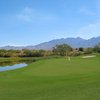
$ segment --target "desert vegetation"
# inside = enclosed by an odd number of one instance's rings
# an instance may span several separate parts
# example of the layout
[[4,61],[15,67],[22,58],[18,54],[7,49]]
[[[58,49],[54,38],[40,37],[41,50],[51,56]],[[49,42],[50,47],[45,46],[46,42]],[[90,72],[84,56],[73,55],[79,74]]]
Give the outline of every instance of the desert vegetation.
[[100,44],[99,44],[92,48],[82,48],[84,47],[77,48],[73,48],[70,46],[66,44],[62,44],[60,45],[56,45],[55,48],[54,46],[52,50],[30,50],[26,49],[20,50],[7,50],[1,49],[0,52],[0,57],[41,57],[52,56],[56,55],[61,56],[68,56],[68,55],[72,56],[76,56],[85,54],[100,53]]

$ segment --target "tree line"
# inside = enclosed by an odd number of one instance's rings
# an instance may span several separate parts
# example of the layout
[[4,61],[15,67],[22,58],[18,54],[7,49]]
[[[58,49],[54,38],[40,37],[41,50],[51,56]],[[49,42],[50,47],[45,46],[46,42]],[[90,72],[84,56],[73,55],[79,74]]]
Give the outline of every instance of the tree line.
[[92,48],[82,48],[84,47],[76,48],[72,48],[70,45],[66,44],[56,45],[55,48],[54,46],[52,50],[30,50],[26,49],[18,50],[11,50],[13,49],[9,50],[1,49],[0,52],[0,57],[37,57],[52,56],[56,55],[59,56],[76,56],[84,54],[90,54],[95,52],[96,53],[100,53],[100,42],[99,44]]

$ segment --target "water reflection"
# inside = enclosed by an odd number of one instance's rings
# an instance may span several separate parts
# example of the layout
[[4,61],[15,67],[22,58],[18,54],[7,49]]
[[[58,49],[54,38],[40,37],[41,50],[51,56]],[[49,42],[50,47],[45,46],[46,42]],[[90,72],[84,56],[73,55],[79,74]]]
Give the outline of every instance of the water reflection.
[[9,62],[11,61],[8,61],[4,62],[0,62],[0,67],[11,66],[17,64],[24,63],[28,64],[33,62],[31,61],[13,61]]

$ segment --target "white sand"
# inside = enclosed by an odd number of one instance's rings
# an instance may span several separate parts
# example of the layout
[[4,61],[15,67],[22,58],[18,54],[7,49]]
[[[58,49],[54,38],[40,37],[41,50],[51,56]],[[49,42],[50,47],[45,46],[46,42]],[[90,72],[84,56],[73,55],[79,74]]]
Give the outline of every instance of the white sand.
[[96,57],[96,55],[93,55],[89,56],[84,56],[81,58],[89,58]]

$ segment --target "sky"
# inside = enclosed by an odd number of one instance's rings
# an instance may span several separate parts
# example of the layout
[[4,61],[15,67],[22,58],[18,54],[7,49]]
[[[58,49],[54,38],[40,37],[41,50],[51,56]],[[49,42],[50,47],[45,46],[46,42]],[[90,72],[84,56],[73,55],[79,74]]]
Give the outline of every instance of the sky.
[[44,42],[49,41],[55,39],[73,37],[82,37],[80,38],[88,39],[94,37],[100,36],[100,0],[0,0],[0,46],[10,45],[14,46],[18,46],[35,45]]

